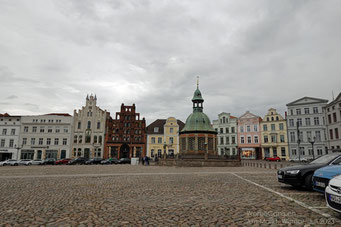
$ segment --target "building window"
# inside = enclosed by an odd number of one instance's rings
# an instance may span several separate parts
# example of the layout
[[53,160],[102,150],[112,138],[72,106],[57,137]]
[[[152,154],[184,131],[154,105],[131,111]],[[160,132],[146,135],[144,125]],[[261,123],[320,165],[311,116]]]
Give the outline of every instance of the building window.
[[334,122],[337,122],[337,116],[335,112],[333,114],[333,118]]
[[313,113],[316,114],[318,113],[318,107],[313,107]]
[[59,143],[59,138],[55,138],[54,143],[54,145],[58,145]]
[[12,148],[14,145],[14,141],[15,140],[11,139],[9,144],[9,148],[10,146]]
[[224,138],[222,137],[220,137],[220,144],[223,145],[224,143]]
[[155,144],[155,137],[152,137],[151,139],[151,143],[154,144]]
[[5,139],[1,139],[1,142],[0,147],[5,147]]
[[81,122],[79,120],[78,125],[78,129],[81,129]]
[[35,145],[35,138],[31,138],[31,145]]
[[63,145],[67,145],[67,138],[63,138]]
[[172,144],[173,144],[173,137],[170,137],[169,139],[169,143]]
[[236,143],[235,138],[234,136],[231,137],[232,143],[233,144],[235,144]]
[[310,126],[311,125],[310,118],[305,118],[305,122],[306,126]]
[[271,137],[271,141],[272,143],[276,143],[277,142],[277,138],[276,135],[272,135]]
[[296,109],[296,115],[301,115],[301,109]]
[[91,121],[88,121],[87,125],[87,129],[90,129],[91,127]]
[[235,133],[235,127],[231,127],[231,133]]
[[6,135],[7,133],[7,129],[3,129],[2,134],[2,135]]
[[295,149],[290,150],[292,151],[292,155],[297,155],[296,149]]
[[271,124],[271,131],[275,131],[276,129],[275,128],[275,124]]
[[304,110],[305,114],[309,114],[309,108],[304,108]]
[[286,156],[286,151],[285,147],[281,147],[281,156]]
[[51,143],[51,138],[47,138],[47,143],[45,144],[50,145]]
[[100,122],[97,122],[97,129],[100,129]]
[[317,141],[321,141],[321,135],[320,131],[315,131],[316,142]]
[[43,138],[39,138],[39,143],[38,141],[39,145],[43,145]]
[[36,132],[37,131],[37,127],[33,127],[32,130],[32,132]]
[[296,142],[295,133],[296,132],[290,132],[290,142],[295,143]]
[[11,135],[15,135],[15,129],[11,129]]
[[158,157],[160,158],[162,154],[162,153],[161,149],[158,149]]
[[320,157],[322,154],[322,149],[321,148],[317,148],[317,153]]
[[332,122],[331,118],[331,114],[328,114],[328,123],[331,124]]
[[24,146],[25,145],[27,144],[27,138],[23,138],[23,142],[22,140]]
[[40,129],[40,133],[44,133],[44,128],[42,126]]
[[279,129],[282,130],[284,130],[284,124],[282,123],[279,124]]
[[220,133],[223,134],[223,128],[220,128]]
[[64,133],[68,133],[68,128],[64,128]]
[[226,144],[230,144],[230,141],[228,136],[224,139],[226,140]]
[[254,143],[258,143],[258,136],[254,136]]
[[305,148],[303,147],[299,147],[300,153],[301,155],[305,155]]
[[314,117],[314,125],[319,125],[319,117]]
[[227,133],[229,133],[229,128],[227,126],[225,129],[226,134]]
[[173,128],[170,128],[170,133],[173,133]]
[[159,128],[158,127],[154,127],[154,132],[157,133],[159,132]]
[[264,143],[268,143],[268,136],[264,136]]
[[330,139],[333,140],[333,130],[331,128],[329,131],[330,135]]
[[158,137],[158,144],[162,144],[162,138],[160,137]]
[[293,113],[293,109],[290,109],[290,115],[295,115]]
[[267,131],[267,125],[265,123],[263,126],[263,131]]
[[273,157],[277,157],[277,148],[273,147]]
[[244,144],[244,137],[243,136],[239,139],[241,139],[241,144]]
[[247,139],[247,141],[250,145],[252,143],[251,136],[248,136]]
[[243,126],[240,126],[240,132],[244,132],[244,130]]
[[280,142],[283,143],[285,142],[285,138],[284,135],[280,135]]
[[52,133],[52,128],[48,128],[48,133]]
[[151,157],[154,157],[154,149],[151,149]]
[[290,127],[294,127],[294,119],[289,119],[289,125]]
[[28,132],[28,126],[25,126],[24,128],[24,132]]
[[300,118],[298,118],[297,121],[298,126],[302,126],[302,119]]
[[80,135],[79,138],[79,143],[82,143],[82,135]]
[[250,130],[250,126],[248,124],[247,128],[247,132],[248,132],[252,131]]
[[102,143],[102,136],[99,136],[99,141],[97,142]]
[[97,143],[97,136],[94,136],[94,143]]

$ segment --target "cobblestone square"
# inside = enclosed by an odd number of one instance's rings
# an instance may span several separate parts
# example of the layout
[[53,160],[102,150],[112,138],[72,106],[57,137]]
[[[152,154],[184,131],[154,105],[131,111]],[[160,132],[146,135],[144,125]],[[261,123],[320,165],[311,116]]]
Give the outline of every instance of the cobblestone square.
[[4,167],[0,168],[1,191],[0,214],[0,225],[29,226],[45,225],[50,226],[74,226],[78,225],[91,226],[103,225],[108,226],[243,226],[248,225],[261,226],[314,225],[340,225],[340,215],[327,208],[322,194],[295,189],[277,182],[275,170],[246,167],[222,168],[180,168],[170,167],[118,165],[100,166],[93,166],[34,166]]

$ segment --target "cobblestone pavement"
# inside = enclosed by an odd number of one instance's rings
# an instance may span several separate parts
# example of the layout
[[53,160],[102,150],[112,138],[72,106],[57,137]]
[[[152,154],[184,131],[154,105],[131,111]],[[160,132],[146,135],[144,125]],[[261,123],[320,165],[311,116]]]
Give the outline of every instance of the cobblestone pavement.
[[95,226],[99,225],[110,226],[245,226],[311,226],[340,225],[341,216],[327,208],[322,194],[295,189],[277,182],[275,170],[245,167],[223,168],[183,168],[148,166],[111,165],[107,166],[38,166],[0,167],[0,174],[0,225],[33,226],[43,225],[48,226]]

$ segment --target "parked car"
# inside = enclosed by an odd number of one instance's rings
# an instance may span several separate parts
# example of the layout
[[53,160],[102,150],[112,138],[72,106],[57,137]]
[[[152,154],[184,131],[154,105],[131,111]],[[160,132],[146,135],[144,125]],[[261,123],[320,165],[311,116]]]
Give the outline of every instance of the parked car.
[[38,159],[37,160],[33,160],[32,163],[32,165],[42,165],[43,163],[43,161]]
[[83,157],[79,157],[74,159],[73,159],[68,162],[68,165],[82,164],[86,164],[85,163],[88,159]]
[[115,158],[110,158],[108,159],[102,160],[100,164],[103,164],[101,165],[106,164],[117,164],[120,162]]
[[281,161],[280,157],[268,157],[264,159],[267,161],[275,161],[280,162]]
[[32,160],[28,159],[23,159],[19,161],[18,164],[21,165],[26,165],[27,166],[32,165]]
[[339,175],[330,180],[328,185],[325,190],[325,197],[327,204],[328,207],[338,212],[341,212],[341,175]]
[[8,162],[8,160],[4,160],[6,161],[1,161],[0,164],[0,166],[6,166]]
[[48,158],[44,160],[42,164],[45,165],[54,165],[56,161],[54,158]]
[[127,158],[122,158],[117,162],[120,164],[131,164],[131,159]]
[[334,152],[336,153],[329,154],[322,156],[311,162],[306,164],[290,166],[282,168],[277,172],[277,177],[279,182],[291,185],[295,187],[299,187],[304,186],[309,190],[312,190],[312,177],[314,173],[314,171],[318,169],[331,164],[339,159],[341,159],[341,153],[339,152]]
[[341,174],[341,167],[340,162],[341,164],[341,159],[338,159],[331,164],[333,165],[329,165],[325,167],[319,169],[315,171],[312,179],[313,185],[313,189],[318,192],[325,193],[325,189],[328,185],[329,181],[334,177]]
[[57,165],[68,164],[71,159],[61,159],[59,160],[58,160],[54,163]]
[[309,159],[305,158],[301,157],[303,158],[298,159],[300,158],[290,158],[289,161],[292,162],[307,162],[308,160]]
[[95,158],[88,160],[84,163],[87,165],[97,164],[101,164],[101,160],[102,161],[104,160],[101,158]]
[[10,165],[11,166],[18,166],[19,165],[19,161],[18,160],[10,159],[5,161],[1,164],[4,166]]

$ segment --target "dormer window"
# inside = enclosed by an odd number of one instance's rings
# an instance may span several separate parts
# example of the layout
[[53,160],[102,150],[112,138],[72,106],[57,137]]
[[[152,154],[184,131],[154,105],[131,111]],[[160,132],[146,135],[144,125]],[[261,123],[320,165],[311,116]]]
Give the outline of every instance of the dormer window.
[[157,132],[155,133],[159,132],[159,128],[158,127],[154,127],[154,132]]

